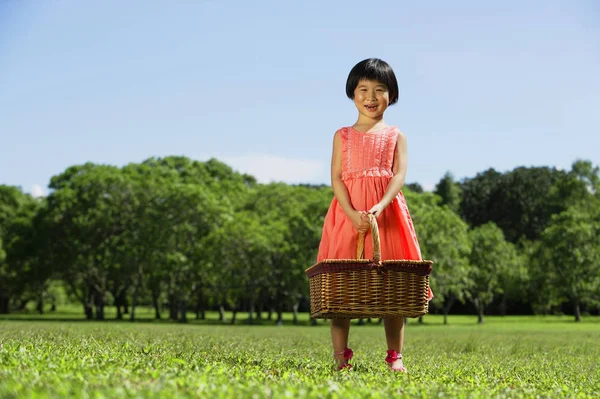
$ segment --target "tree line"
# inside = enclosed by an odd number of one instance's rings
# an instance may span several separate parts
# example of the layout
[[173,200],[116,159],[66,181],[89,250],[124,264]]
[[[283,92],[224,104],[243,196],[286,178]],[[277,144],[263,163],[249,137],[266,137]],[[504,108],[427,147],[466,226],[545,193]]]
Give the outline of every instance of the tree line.
[[[259,184],[254,177],[236,172],[215,158],[202,163],[185,157],[164,157],[119,167],[89,163],[73,166],[51,178],[49,196],[35,199],[17,187],[0,185],[0,314],[22,310],[33,300],[40,312],[55,300],[57,284],[81,305],[86,319],[104,320],[105,306],[116,306],[117,318],[135,319],[138,306],[152,306],[158,319],[166,308],[171,319],[186,322],[189,310],[202,320],[209,309],[218,310],[224,323],[226,310],[233,311],[232,323],[239,312],[247,312],[249,323],[265,314],[281,324],[283,312],[292,311],[296,322],[298,312],[308,311],[308,283],[303,270],[315,262],[324,218],[333,195],[331,187],[324,185]],[[433,192],[425,192],[416,182],[404,188],[424,257],[436,261],[430,282],[435,295],[430,311],[444,314],[445,322],[452,309],[473,307],[480,323],[489,309],[503,314],[568,312],[579,322],[582,313],[599,314],[600,303],[600,172],[590,161],[577,160],[568,171],[547,167],[519,167],[504,173],[491,169],[457,182],[450,173],[442,177]]]

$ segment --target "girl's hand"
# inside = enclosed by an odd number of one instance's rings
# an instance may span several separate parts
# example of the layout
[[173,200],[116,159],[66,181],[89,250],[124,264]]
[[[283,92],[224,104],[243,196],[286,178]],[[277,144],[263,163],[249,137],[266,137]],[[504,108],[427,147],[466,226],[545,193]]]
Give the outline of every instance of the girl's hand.
[[362,211],[355,211],[350,217],[354,227],[359,233],[366,233],[370,229],[370,225],[369,218],[366,212]]
[[382,213],[385,208],[382,204],[376,204],[376,205],[372,207],[368,212],[376,217],[377,217]]

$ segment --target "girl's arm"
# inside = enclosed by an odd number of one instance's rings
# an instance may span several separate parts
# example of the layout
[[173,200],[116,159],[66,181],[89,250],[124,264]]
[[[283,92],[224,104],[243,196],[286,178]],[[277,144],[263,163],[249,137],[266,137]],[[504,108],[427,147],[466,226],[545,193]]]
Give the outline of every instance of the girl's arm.
[[379,203],[369,210],[375,217],[379,216],[384,209],[391,203],[401,190],[404,184],[407,168],[407,148],[406,137],[402,132],[398,132],[398,137],[394,157],[393,167],[392,170],[394,174],[389,183],[386,191]]
[[362,232],[366,232],[370,227],[368,217],[364,211],[357,211],[351,203],[350,197],[347,188],[342,179],[342,153],[340,133],[339,131],[334,134],[332,159],[331,162],[331,178],[332,188],[335,196],[342,209],[344,212],[352,222],[357,231]]

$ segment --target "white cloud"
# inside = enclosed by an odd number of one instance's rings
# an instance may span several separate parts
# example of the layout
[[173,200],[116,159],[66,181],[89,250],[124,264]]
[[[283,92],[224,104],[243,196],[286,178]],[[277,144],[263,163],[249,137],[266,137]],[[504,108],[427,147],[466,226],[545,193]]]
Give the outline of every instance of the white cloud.
[[422,183],[423,190],[427,192],[430,192],[435,190],[436,183],[424,183],[423,185]]
[[293,159],[267,154],[252,154],[248,155],[233,157],[225,157],[221,160],[226,163],[236,170],[240,172],[249,174],[255,177],[261,183],[279,182],[292,183],[316,183],[323,182],[326,175],[326,170],[324,162],[306,159]]
[[43,187],[37,184],[34,184],[31,189],[31,195],[35,198],[45,197],[46,195],[45,191]]
[[562,166],[564,165],[557,164],[556,166],[555,164],[555,168],[560,171],[569,172],[571,169],[570,165],[569,167]]

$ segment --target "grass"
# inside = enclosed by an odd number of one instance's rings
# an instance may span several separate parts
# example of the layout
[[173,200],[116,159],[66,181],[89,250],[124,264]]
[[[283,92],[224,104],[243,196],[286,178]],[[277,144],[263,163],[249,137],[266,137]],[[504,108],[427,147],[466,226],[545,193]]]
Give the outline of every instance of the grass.
[[485,325],[475,325],[475,317],[450,317],[450,325],[444,326],[438,316],[427,316],[425,326],[411,321],[406,328],[404,356],[410,374],[391,373],[384,364],[385,346],[383,327],[379,325],[351,326],[350,345],[355,351],[353,372],[332,373],[331,352],[328,327],[322,323],[317,326],[248,326],[241,323],[233,326],[196,323],[184,325],[161,322],[132,323],[126,322],[68,322],[51,320],[51,315],[39,321],[13,319],[33,319],[33,315],[9,315],[0,320],[0,398],[87,397],[91,398],[112,397],[293,398],[337,398],[440,397],[460,398],[523,397],[552,397],[590,398],[600,396],[600,319],[587,317],[583,323],[573,323],[570,318],[516,317],[488,318]]

